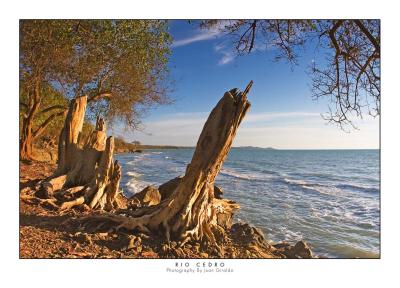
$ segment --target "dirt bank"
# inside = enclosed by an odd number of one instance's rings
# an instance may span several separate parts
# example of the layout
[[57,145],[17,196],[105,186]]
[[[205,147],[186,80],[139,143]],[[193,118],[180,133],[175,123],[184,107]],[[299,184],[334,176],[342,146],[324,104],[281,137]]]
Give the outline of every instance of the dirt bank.
[[[252,227],[246,223],[236,223],[217,241],[221,249],[195,242],[189,242],[182,246],[175,242],[165,243],[165,239],[159,235],[138,233],[124,230],[114,231],[103,231],[97,227],[84,226],[80,220],[94,212],[73,209],[64,214],[59,212],[39,198],[33,196],[36,183],[52,174],[56,166],[45,162],[20,162],[20,258],[27,258],[308,258],[312,256],[311,251],[305,243],[300,241],[294,245],[286,243],[270,244],[264,237],[259,229]],[[125,197],[124,201],[129,201]]]

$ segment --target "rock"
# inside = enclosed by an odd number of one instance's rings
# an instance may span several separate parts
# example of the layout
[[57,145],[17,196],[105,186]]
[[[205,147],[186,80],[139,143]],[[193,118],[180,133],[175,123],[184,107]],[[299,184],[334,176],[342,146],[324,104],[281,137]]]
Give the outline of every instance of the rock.
[[236,223],[232,226],[231,231],[231,236],[233,241],[238,244],[250,253],[245,252],[247,257],[264,258],[272,258],[272,251],[275,250],[268,242],[264,237],[262,232],[258,228],[253,227],[246,223]]
[[272,246],[275,249],[274,254],[278,256],[284,256],[282,255],[286,256],[281,258],[304,258],[306,259],[313,258],[311,249],[310,248],[304,241],[299,241],[293,246],[286,242],[279,243]]
[[161,199],[163,200],[169,197],[180,183],[183,177],[179,176],[164,183],[158,187],[159,192],[161,195]]
[[141,203],[140,203],[139,199],[135,198],[135,195],[134,195],[129,199],[128,206],[127,204],[128,209],[132,209],[134,210],[140,207],[141,207]]
[[283,242],[275,244],[272,246],[277,249],[281,249],[290,248],[290,244],[286,242]]
[[144,205],[151,206],[159,204],[161,200],[161,195],[158,189],[154,186],[150,185],[143,189],[141,192],[137,193],[130,198],[130,200],[135,201],[136,198],[142,205]]
[[[163,200],[169,197],[180,183],[183,177],[179,176],[166,182],[159,186],[158,189],[161,195],[161,199]],[[215,198],[220,199],[222,199],[223,191],[220,187],[216,186],[214,186],[214,194]]]
[[220,199],[222,199],[223,193],[223,192],[222,188],[218,187],[219,186],[214,186],[214,194],[215,198]]
[[228,213],[218,213],[217,216],[217,221],[218,225],[219,225],[225,228],[230,228],[232,225],[232,214]]
[[309,246],[303,241],[298,241],[295,245],[291,250],[291,253],[292,251],[293,255],[298,256],[298,257],[307,259],[312,258],[312,252]]

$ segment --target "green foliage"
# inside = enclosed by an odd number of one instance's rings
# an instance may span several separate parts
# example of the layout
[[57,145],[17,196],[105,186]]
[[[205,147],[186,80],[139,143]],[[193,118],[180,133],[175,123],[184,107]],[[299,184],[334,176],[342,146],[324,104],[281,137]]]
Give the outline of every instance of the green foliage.
[[89,115],[93,118],[99,115],[105,116],[110,121],[121,120],[129,126],[135,127],[142,112],[152,105],[166,103],[169,89],[169,72],[167,68],[170,52],[171,37],[167,31],[167,22],[159,20],[21,20],[20,25],[20,77],[24,84],[24,91],[31,91],[36,83],[50,86],[68,99],[85,94],[89,96]]
[[[42,85],[40,93],[42,95],[41,106],[45,109],[41,110],[43,111],[47,108],[56,106],[57,105],[61,107],[67,107],[68,103],[67,99],[60,93],[50,86],[48,85]],[[63,126],[64,122],[64,117],[55,117],[40,136],[43,137],[57,140],[57,138]],[[33,123],[33,130],[36,131],[36,129],[54,113],[54,110],[46,112],[41,112],[37,114]],[[21,84],[20,95],[20,101],[23,103],[28,103],[27,91],[26,93],[25,85]],[[27,112],[27,108],[21,106],[20,113],[20,129],[22,125],[22,120],[23,114]]]

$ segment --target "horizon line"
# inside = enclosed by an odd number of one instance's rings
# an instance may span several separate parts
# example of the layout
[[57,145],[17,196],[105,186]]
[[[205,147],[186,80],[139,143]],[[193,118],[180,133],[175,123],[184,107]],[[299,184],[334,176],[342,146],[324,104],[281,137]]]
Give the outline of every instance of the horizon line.
[[[265,147],[247,145],[243,145],[245,146],[233,146],[230,148],[254,148],[259,149],[280,150],[381,150],[381,148],[330,148],[285,148]],[[169,144],[139,144],[139,146],[152,146],[167,147],[188,148],[196,148],[196,144],[195,146],[185,146]]]

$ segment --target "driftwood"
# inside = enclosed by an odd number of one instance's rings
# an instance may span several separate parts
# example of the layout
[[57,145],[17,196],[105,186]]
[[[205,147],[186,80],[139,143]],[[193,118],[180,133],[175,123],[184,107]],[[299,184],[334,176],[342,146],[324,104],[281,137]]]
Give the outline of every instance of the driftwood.
[[240,207],[235,202],[214,198],[214,181],[229,151],[238,128],[250,105],[246,97],[252,84],[251,81],[243,93],[236,89],[226,92],[208,117],[200,136],[191,162],[187,167],[185,174],[173,192],[167,198],[162,200],[158,205],[141,208],[131,213],[129,217],[123,215],[109,214],[91,215],[85,220],[104,223],[109,222],[117,229],[124,228],[130,230],[136,229],[142,232],[163,232],[168,242],[172,238],[177,240],[183,245],[190,240],[203,241],[214,245],[218,248],[216,236],[224,233],[224,227],[218,222],[218,216],[222,214],[231,215],[233,211]]
[[92,132],[85,144],[79,142],[83,125],[87,101],[87,96],[82,96],[72,100],[66,117],[64,126],[60,134],[58,150],[58,168],[53,176],[41,183],[41,188],[44,193],[46,198],[51,199],[57,204],[60,210],[67,210],[79,205],[87,205],[92,209],[96,208],[108,210],[118,208],[117,197],[121,175],[121,168],[117,161],[113,162],[114,138],[111,136],[107,138],[105,124],[102,118],[97,119],[95,131]]

